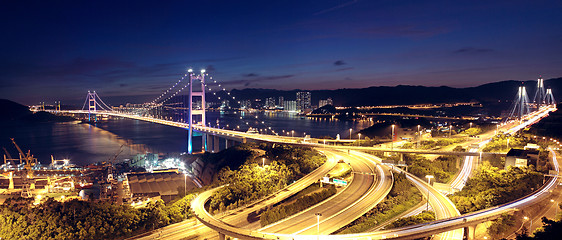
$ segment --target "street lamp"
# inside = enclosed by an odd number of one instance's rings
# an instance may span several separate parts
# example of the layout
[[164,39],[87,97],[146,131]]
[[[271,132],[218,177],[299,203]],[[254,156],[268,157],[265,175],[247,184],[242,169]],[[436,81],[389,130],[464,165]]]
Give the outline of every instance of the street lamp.
[[317,213],[315,214],[317,218],[317,238],[319,239],[320,232],[319,231],[319,220],[322,215],[321,213]]
[[265,165],[265,158],[262,158],[262,167],[266,166]]
[[527,216],[524,216],[524,220],[527,220],[525,221],[530,220],[529,231],[532,231],[532,218],[528,218]]
[[188,195],[186,193],[186,183],[187,175],[184,171],[184,196]]
[[291,133],[291,137],[294,137],[294,130],[292,130]]
[[420,144],[421,138],[421,136],[420,125],[417,125],[418,139],[417,143],[417,147],[418,149]]
[[435,176],[431,175],[426,175],[425,177],[428,179],[427,196],[426,211],[428,211],[429,205],[430,187],[430,180]]
[[350,132],[349,137],[351,141],[352,130],[351,127],[349,130]]
[[358,133],[358,138],[359,140],[358,145],[360,145],[361,135],[361,133]]

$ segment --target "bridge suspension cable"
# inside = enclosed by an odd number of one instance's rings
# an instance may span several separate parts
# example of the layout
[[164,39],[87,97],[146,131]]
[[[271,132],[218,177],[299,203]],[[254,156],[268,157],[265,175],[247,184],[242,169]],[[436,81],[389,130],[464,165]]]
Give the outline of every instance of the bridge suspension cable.
[[88,102],[88,110],[91,111],[97,111],[99,106],[100,110],[109,111],[113,111],[113,109],[104,102],[95,91],[91,92],[89,90],[83,105],[82,110],[86,110],[85,107]]
[[156,104],[157,104],[159,100],[163,98],[167,94],[171,91],[180,83],[188,76],[188,74],[184,74],[177,82],[159,96],[149,103]]

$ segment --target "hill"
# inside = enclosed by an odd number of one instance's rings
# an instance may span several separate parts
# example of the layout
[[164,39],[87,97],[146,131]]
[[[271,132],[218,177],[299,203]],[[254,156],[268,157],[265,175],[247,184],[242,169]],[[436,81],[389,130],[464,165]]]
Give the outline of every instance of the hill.
[[28,107],[12,101],[4,99],[0,99],[0,112],[3,114],[0,114],[0,122],[54,122],[73,121],[74,119],[70,117],[62,116],[57,116],[47,112],[40,112],[34,113],[30,111]]
[[[257,99],[263,99],[269,97],[284,97],[285,100],[295,100],[297,91],[310,91],[312,96],[312,104],[316,105],[320,99],[332,98],[335,106],[364,106],[387,105],[406,105],[413,104],[467,102],[475,100],[483,103],[490,102],[510,102],[515,98],[519,86],[524,85],[526,88],[528,96],[532,101],[536,88],[536,80],[522,81],[508,80],[481,85],[476,87],[460,88],[455,88],[444,86],[436,87],[416,86],[400,85],[392,87],[385,86],[351,89],[323,90],[302,90],[298,89],[292,90],[256,89],[232,89],[231,94],[240,100]],[[545,88],[551,88],[555,95],[562,92],[562,78],[545,79]],[[214,97],[210,96],[208,101],[213,101]]]

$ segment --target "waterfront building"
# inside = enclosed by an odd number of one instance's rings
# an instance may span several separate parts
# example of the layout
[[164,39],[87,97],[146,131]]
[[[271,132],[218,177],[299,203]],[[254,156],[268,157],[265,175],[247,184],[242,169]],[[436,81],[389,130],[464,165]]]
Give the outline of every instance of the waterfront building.
[[301,112],[311,108],[311,93],[309,92],[297,92],[296,95],[296,103],[297,111]]
[[278,105],[276,106],[280,107],[284,107],[284,97],[282,96],[281,95],[278,99]]
[[327,105],[333,105],[333,102],[331,98],[329,98],[325,99],[319,100],[319,103],[318,108],[320,108]]
[[296,103],[296,101],[284,101],[284,106],[283,106],[285,111],[294,112],[298,111],[297,110]]

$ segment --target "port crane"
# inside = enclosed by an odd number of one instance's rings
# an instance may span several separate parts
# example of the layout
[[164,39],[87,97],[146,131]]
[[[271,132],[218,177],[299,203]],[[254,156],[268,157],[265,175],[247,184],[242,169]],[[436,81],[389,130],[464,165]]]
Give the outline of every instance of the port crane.
[[9,160],[14,166],[16,165],[15,161],[20,160],[20,164],[22,163],[21,160],[22,162],[21,158],[19,159],[13,159],[11,155],[7,150],[5,147],[2,147],[4,151],[7,154],[4,154],[4,164],[6,165],[8,162]]
[[24,197],[28,198],[32,196],[30,189],[35,187],[34,186],[35,184],[30,182],[29,179],[34,177],[33,176],[33,166],[37,165],[37,159],[32,156],[29,149],[26,155],[17,144],[14,139],[15,138],[10,138],[12,142],[15,146],[19,153],[20,161],[21,162],[25,159],[24,173],[22,176],[23,189],[22,190],[21,196]]

